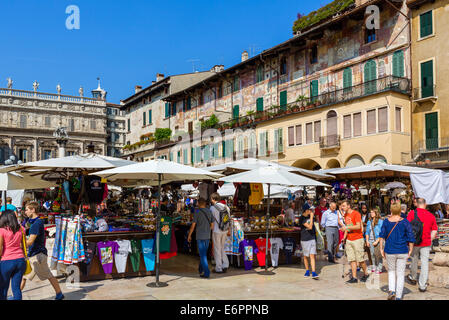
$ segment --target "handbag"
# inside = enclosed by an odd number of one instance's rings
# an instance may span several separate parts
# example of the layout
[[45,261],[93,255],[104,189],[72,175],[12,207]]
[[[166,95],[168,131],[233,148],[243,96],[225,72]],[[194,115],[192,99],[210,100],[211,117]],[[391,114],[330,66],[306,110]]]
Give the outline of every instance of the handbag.
[[[374,255],[376,258],[380,258],[382,255],[381,256],[380,246],[378,242],[377,245],[374,246]],[[371,219],[371,231],[375,242],[377,240],[375,234],[374,229],[373,222]]]
[[26,275],[32,272],[32,268],[31,264],[27,255],[27,250],[25,236],[22,229],[22,236],[23,248],[25,257],[26,265],[26,269],[24,273],[24,275]]

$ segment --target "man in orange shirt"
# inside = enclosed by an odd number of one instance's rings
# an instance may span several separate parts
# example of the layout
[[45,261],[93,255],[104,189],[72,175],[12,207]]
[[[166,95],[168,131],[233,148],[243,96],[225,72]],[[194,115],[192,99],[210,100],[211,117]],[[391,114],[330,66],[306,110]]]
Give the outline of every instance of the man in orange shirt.
[[361,215],[359,212],[351,209],[351,205],[346,199],[341,205],[341,209],[343,212],[346,225],[339,230],[347,233],[347,238],[345,248],[347,258],[350,263],[352,272],[352,278],[346,282],[350,284],[358,282],[357,277],[357,266],[360,262],[364,272],[364,276],[359,280],[364,283],[368,278],[367,266],[364,258],[365,252],[364,248],[365,244],[363,237]]

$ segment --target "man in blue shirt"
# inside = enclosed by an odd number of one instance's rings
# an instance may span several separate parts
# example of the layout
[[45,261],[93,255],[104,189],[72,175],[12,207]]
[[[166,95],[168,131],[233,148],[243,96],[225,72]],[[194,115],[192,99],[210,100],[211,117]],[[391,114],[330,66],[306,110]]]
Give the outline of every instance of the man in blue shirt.
[[32,268],[31,272],[23,277],[21,288],[22,292],[27,280],[31,281],[35,278],[36,274],[40,280],[49,280],[56,293],[56,297],[55,300],[61,300],[65,298],[61,291],[58,280],[52,274],[48,266],[47,250],[45,246],[45,235],[44,224],[38,214],[39,206],[37,202],[31,202],[26,205],[25,215],[29,218],[28,222],[30,223],[29,236],[26,242],[26,246],[28,247],[28,255]]
[[[17,206],[16,208],[13,204],[12,206],[12,199],[11,197],[7,197],[6,200],[6,210],[10,210],[15,212],[17,216]],[[0,210],[1,212],[5,211],[5,206],[3,205]]]
[[331,202],[328,210],[323,213],[321,221],[321,227],[325,228],[326,239],[327,241],[328,261],[335,264],[334,255],[336,254],[336,250],[339,242],[339,232],[338,217],[337,206],[335,202]]

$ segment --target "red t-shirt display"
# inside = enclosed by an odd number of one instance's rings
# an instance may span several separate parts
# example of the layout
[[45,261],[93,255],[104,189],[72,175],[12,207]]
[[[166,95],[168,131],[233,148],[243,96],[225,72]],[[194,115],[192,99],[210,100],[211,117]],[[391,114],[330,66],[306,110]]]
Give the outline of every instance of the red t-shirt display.
[[[255,242],[257,246],[259,251],[258,250],[257,257],[258,263],[260,267],[264,267],[265,266],[266,252],[265,254],[266,246],[266,238],[258,238],[260,239],[256,239]],[[271,243],[269,239],[268,241],[268,250],[272,249],[271,248]]]
[[[424,209],[418,208],[417,210],[418,214],[418,218],[423,222],[423,228],[422,241],[420,245],[414,245],[417,247],[422,247],[431,246],[432,242],[431,239],[431,231],[435,230],[439,230],[437,225],[435,216],[428,211]],[[407,219],[410,223],[414,218],[414,212],[413,210],[408,213]]]

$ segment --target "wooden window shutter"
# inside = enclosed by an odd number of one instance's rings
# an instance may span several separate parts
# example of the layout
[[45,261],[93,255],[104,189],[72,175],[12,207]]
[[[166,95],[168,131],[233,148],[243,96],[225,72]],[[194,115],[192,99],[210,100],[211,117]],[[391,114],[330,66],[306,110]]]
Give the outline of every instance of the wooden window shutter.
[[296,128],[296,145],[301,145],[302,143],[302,125],[297,125]]
[[350,138],[352,135],[351,119],[351,115],[347,115],[343,117],[344,121],[344,138]]
[[432,11],[430,11],[420,15],[420,36],[421,38],[424,37],[431,35],[433,33],[432,16]]
[[367,112],[367,130],[368,134],[371,134],[376,133],[376,110],[371,110]]
[[400,107],[396,107],[395,110],[395,129],[397,132],[401,132],[402,130],[402,109]]
[[143,126],[147,125],[146,124],[146,112],[143,112]]
[[283,91],[281,92],[280,93],[280,105],[282,110],[286,110],[287,100],[287,91]]
[[378,109],[378,121],[379,119],[378,130],[380,132],[384,132],[388,131],[388,109],[387,107],[383,107]]
[[292,126],[293,127],[288,127],[288,145],[290,146],[294,146],[295,143],[294,140],[295,131],[294,133],[294,127]]
[[148,112],[149,116],[149,120],[148,121],[150,125],[152,122],[152,110],[149,110]]
[[404,54],[402,50],[398,50],[400,51],[396,51],[393,55],[393,76],[398,77],[403,77],[404,75]]
[[347,91],[352,87],[352,69],[350,68],[346,68],[343,73],[343,86],[346,92]]
[[307,123],[306,126],[306,143],[309,144],[313,142],[313,124],[311,123]]
[[361,113],[356,113],[354,114],[353,115],[353,121],[354,133],[354,137],[357,137],[362,135],[362,122]]
[[259,112],[263,111],[263,98],[261,97],[257,99],[256,102],[256,108],[257,112]]
[[233,108],[233,119],[238,119],[239,117],[239,105],[235,105]]

